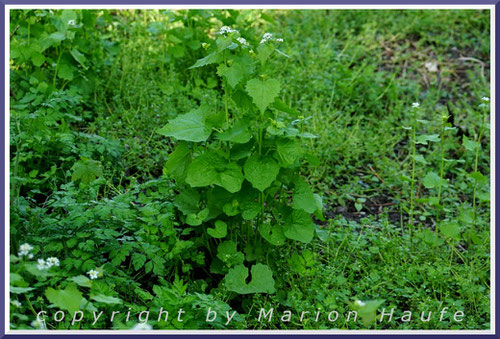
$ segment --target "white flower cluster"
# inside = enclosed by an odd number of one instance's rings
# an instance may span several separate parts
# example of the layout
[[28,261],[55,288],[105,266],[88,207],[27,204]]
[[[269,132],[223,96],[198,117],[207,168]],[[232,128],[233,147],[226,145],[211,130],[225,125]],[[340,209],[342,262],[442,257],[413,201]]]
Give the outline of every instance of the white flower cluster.
[[222,35],[233,33],[237,33],[240,31],[231,28],[228,26],[222,26],[217,34]]
[[415,108],[417,108],[421,105],[417,102],[413,102],[415,103],[412,103],[412,107]]
[[486,97],[482,97],[481,100],[487,102],[491,101],[490,100],[490,98]]
[[246,39],[242,37],[238,37],[236,40],[243,46],[248,46],[248,43]]
[[33,249],[33,248],[30,244],[26,243],[25,243],[20,246],[18,254],[19,257],[26,256],[30,259],[34,258],[32,253],[30,253]]
[[90,279],[97,279],[99,274],[100,273],[96,270],[91,270],[86,273],[89,275]]
[[276,38],[270,33],[265,33],[263,36],[263,37],[260,42],[262,44],[267,42],[268,41],[284,42],[282,38]]
[[60,264],[59,259],[55,257],[50,257],[45,260],[43,259],[38,259],[38,263],[37,268],[40,270],[48,269],[53,266],[59,266]]

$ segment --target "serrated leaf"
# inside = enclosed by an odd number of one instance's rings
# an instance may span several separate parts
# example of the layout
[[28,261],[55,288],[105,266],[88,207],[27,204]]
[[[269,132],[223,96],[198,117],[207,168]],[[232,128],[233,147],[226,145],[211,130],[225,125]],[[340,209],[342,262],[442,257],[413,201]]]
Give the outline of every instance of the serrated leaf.
[[279,138],[276,142],[276,153],[281,164],[286,167],[293,165],[297,159],[299,159],[303,152],[300,144],[295,139],[283,138]]
[[412,158],[417,162],[424,164],[428,164],[428,163],[425,159],[423,155],[419,154],[418,154],[414,156],[412,154]]
[[440,176],[436,173],[434,172],[430,172],[424,177],[422,182],[425,187],[429,189],[433,188],[438,187],[441,180]]
[[57,76],[60,78],[68,81],[73,79],[74,75],[75,68],[65,63],[63,63],[59,65],[57,71]]
[[109,296],[102,294],[98,294],[96,295],[92,295],[90,298],[95,301],[107,304],[118,304],[122,302],[121,299],[115,297]]
[[234,216],[240,213],[239,205],[237,202],[237,200],[232,200],[234,201],[224,204],[223,209],[224,213],[229,216]]
[[218,181],[218,173],[223,170],[224,167],[222,163],[224,161],[222,157],[213,152],[207,152],[195,158],[189,166],[187,172],[186,182],[192,187],[201,187],[208,186],[214,184]]
[[219,65],[217,69],[217,74],[222,77],[225,77],[230,86],[234,88],[243,80],[251,74],[252,70],[251,60],[247,57],[239,57],[234,59],[232,65],[228,66],[224,64]]
[[38,52],[34,52],[36,53],[32,53],[31,58],[32,62],[34,66],[39,67],[45,62],[45,58],[44,55]]
[[58,308],[69,311],[72,314],[79,310],[83,297],[83,296],[78,289],[75,284],[70,284],[63,290],[56,290],[52,288],[48,288],[45,292],[45,295],[49,301]]
[[221,52],[227,48],[232,44],[232,37],[228,36],[228,37],[223,36],[219,36],[216,40],[217,52]]
[[214,152],[207,152],[195,158],[188,168],[187,173],[186,182],[192,187],[202,187],[214,184],[223,187],[230,192],[234,193],[240,190],[244,178],[240,167],[235,163],[229,163],[221,156]]
[[205,208],[203,209],[197,213],[192,213],[188,214],[186,219],[186,223],[191,226],[197,226],[201,225],[203,221],[205,221],[209,214],[209,208]]
[[192,66],[188,68],[190,69],[200,67],[214,63],[216,63],[220,60],[220,56],[215,52],[209,54],[203,58],[197,60],[195,64]]
[[229,271],[225,277],[225,284],[227,289],[240,294],[261,293],[266,293],[271,294],[275,293],[275,282],[273,278],[272,272],[267,265],[264,265],[259,263],[252,266],[251,271],[252,280],[247,285],[246,280],[249,274],[248,269],[243,265],[239,265],[229,270]]
[[300,210],[293,210],[293,212],[287,216],[285,220],[284,233],[287,238],[305,243],[309,243],[313,239],[314,235],[314,225],[312,220],[310,216],[307,212]]
[[207,232],[211,237],[216,238],[224,238],[227,234],[227,224],[224,222],[220,220],[217,220],[215,223],[215,227],[213,228],[209,228],[208,227]]
[[209,137],[211,133],[211,129],[205,124],[206,112],[206,107],[201,107],[185,114],[181,115],[170,121],[162,128],[158,130],[159,134],[170,137],[174,137],[178,140],[182,140],[194,142],[199,142],[206,141]]
[[262,192],[272,184],[276,178],[279,172],[280,167],[277,162],[273,159],[269,157],[265,157],[255,153],[249,157],[246,161],[244,166],[245,178],[257,189]]
[[443,221],[440,225],[439,229],[442,234],[446,237],[452,238],[452,239],[456,240],[460,240],[460,227],[458,223],[456,222],[450,222]]
[[237,120],[231,128],[218,135],[217,139],[224,141],[228,141],[230,142],[243,144],[248,142],[252,136],[248,128],[248,121],[244,120]]
[[65,33],[63,32],[56,32],[51,34],[50,34],[48,38],[55,43],[57,43],[63,41],[65,38]]
[[282,101],[278,99],[276,99],[272,105],[273,108],[280,111],[287,113],[294,117],[296,117],[300,115],[300,112],[294,109],[289,107],[287,104]]
[[464,135],[463,138],[462,143],[464,147],[467,151],[476,151],[477,149],[480,145],[478,142],[471,140],[468,137]]
[[313,193],[306,181],[302,177],[295,184],[293,195],[293,208],[296,209],[303,210],[309,213],[312,213],[316,211],[317,207],[316,201]]
[[475,172],[469,173],[468,176],[473,179],[473,180],[483,184],[488,182],[487,177],[484,176],[481,172],[477,171]]
[[260,212],[261,211],[261,207],[258,202],[253,201],[242,204],[242,208],[243,212],[242,213],[242,218],[245,220],[251,220],[257,216]]
[[80,180],[83,184],[88,184],[93,181],[97,178],[102,176],[103,174],[100,162],[90,159],[83,158],[75,163],[72,168],[73,171],[72,176],[72,181]]
[[88,277],[82,275],[76,276],[75,276],[69,279],[78,285],[84,287],[91,287],[91,281]]
[[259,61],[263,64],[267,61],[269,57],[272,53],[273,52],[273,48],[272,45],[266,44],[260,44],[257,48],[257,57]]
[[163,174],[171,176],[178,181],[182,183],[185,179],[187,174],[187,169],[190,164],[192,159],[190,150],[186,142],[181,142],[175,147],[174,151],[170,154],[168,159],[163,168]]
[[283,228],[281,225],[277,224],[272,226],[268,223],[264,223],[259,225],[259,232],[263,238],[271,244],[277,246],[283,245],[285,242],[286,238],[284,234]]
[[323,222],[325,219],[323,215],[323,201],[321,196],[317,194],[313,194],[315,201],[316,205],[316,209],[314,212],[315,217]]
[[430,142],[438,142],[441,140],[439,135],[437,134],[434,134],[430,135],[421,135],[416,138],[416,143],[419,144],[427,145],[429,141]]
[[131,259],[132,257],[132,264],[135,270],[137,270],[141,269],[144,265],[147,259],[145,255],[141,253],[136,253],[138,252],[134,253],[133,252]]
[[35,289],[36,288],[26,287],[18,287],[10,286],[10,293],[17,294],[24,294],[31,291]]
[[237,251],[237,246],[235,242],[227,240],[219,244],[217,248],[217,257],[225,263],[230,267],[235,265],[242,264],[244,260],[244,253]]
[[278,95],[280,91],[280,82],[275,79],[260,80],[255,78],[248,81],[245,88],[247,92],[252,98],[255,105],[260,109],[262,114],[268,106],[273,103],[275,99]]
[[240,167],[235,163],[229,163],[222,172],[219,173],[219,180],[215,183],[232,193],[238,192],[241,188],[244,178]]
[[196,190],[189,188],[183,188],[174,200],[173,204],[185,215],[192,213],[196,213],[200,210],[198,206],[200,199],[200,195]]
[[73,57],[84,69],[88,69],[88,68],[85,64],[86,59],[85,55],[81,53],[78,49],[74,48],[70,51],[70,52]]

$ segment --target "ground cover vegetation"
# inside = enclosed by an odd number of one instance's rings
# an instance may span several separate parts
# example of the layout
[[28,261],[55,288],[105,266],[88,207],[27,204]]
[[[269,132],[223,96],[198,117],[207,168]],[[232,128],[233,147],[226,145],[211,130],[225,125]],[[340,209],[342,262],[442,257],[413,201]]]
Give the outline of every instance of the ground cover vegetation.
[[[13,329],[486,329],[490,326],[490,138],[489,71],[490,61],[489,10],[12,10],[10,18],[10,323]],[[379,321],[381,312],[394,308],[393,321]],[[46,322],[36,321],[38,312],[45,311]],[[459,322],[453,319],[456,311],[464,312]],[[404,321],[405,311],[412,311],[411,321]],[[354,310],[360,319],[347,319]]]

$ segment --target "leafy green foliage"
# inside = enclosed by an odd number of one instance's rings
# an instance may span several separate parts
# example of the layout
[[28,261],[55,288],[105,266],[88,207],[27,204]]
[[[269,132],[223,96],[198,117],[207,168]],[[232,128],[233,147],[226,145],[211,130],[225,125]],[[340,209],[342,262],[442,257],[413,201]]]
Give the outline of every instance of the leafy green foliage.
[[76,311],[80,309],[80,305],[82,304],[83,297],[82,295],[74,284],[69,284],[65,289],[61,290],[55,290],[52,288],[48,288],[45,293],[45,295],[50,302],[60,309],[67,310],[72,314]]
[[206,124],[206,113],[205,109],[201,108],[179,116],[174,119],[158,131],[159,134],[173,137],[179,140],[183,140],[197,142],[206,141],[210,135],[211,131],[209,127]]
[[255,104],[260,110],[263,113],[268,106],[273,102],[278,95],[280,91],[280,83],[278,80],[274,79],[261,80],[257,79],[250,79],[247,83],[245,88]]
[[192,187],[200,187],[212,185],[214,184],[223,187],[232,193],[238,192],[240,190],[243,179],[243,175],[240,167],[234,163],[228,163],[224,158],[224,157],[214,152],[207,152],[195,158],[188,168],[186,182]]
[[[258,262],[252,269],[252,280],[248,285],[244,281],[248,273],[242,264],[246,260],[250,262],[260,258],[260,249],[252,244],[252,238],[256,237],[276,246],[283,245],[287,239],[308,243],[314,238],[314,227],[310,214],[320,210],[312,191],[304,179],[287,175],[279,178],[280,169],[300,167],[300,159],[303,154],[298,137],[307,135],[282,122],[290,119],[285,115],[280,116],[279,122],[268,117],[269,110],[274,110],[277,119],[279,113],[296,112],[277,99],[281,89],[280,81],[262,74],[266,62],[271,56],[273,51],[270,43],[265,49],[259,46],[257,55],[249,52],[250,44],[235,30],[222,28],[213,42],[206,46],[208,54],[196,62],[191,69],[218,63],[216,73],[224,83],[223,103],[225,116],[213,112],[209,120],[206,115],[209,111],[218,112],[218,108],[211,108],[203,101],[200,108],[178,116],[158,131],[162,135],[191,142],[191,146],[179,144],[165,165],[164,172],[177,178],[180,185],[185,172],[185,183],[195,190],[197,199],[187,206],[184,202],[191,201],[185,193],[181,193],[177,207],[186,216],[185,223],[191,226],[202,226],[211,238],[225,238],[231,232],[231,239],[217,245],[217,256],[210,267],[214,273],[227,273],[225,279],[227,289],[241,294],[258,293],[275,293],[274,280],[268,266]],[[274,210],[288,208],[287,204],[273,199],[279,185],[285,185],[279,194],[288,195],[287,188],[294,188],[292,211],[288,211],[274,227],[264,219],[276,217]],[[212,219],[222,217],[213,228],[209,227]],[[197,209],[200,203],[207,207],[201,210]],[[213,246],[208,242],[207,249],[211,252]],[[246,256],[237,249],[245,248]],[[262,63],[258,68],[255,57]],[[246,228],[241,223],[241,218],[246,222]],[[216,191],[214,185],[223,188]],[[190,148],[195,156],[192,160]],[[276,101],[276,107],[271,105]],[[262,79],[255,76],[262,75]]]
[[248,270],[245,266],[240,264],[229,270],[229,273],[225,276],[226,286],[229,290],[242,294],[257,293],[275,293],[274,281],[271,270],[266,265],[258,264],[252,266],[251,271],[252,280],[248,283],[244,282],[248,276]]
[[227,224],[224,222],[219,220],[215,222],[215,226],[212,230],[212,228],[207,229],[207,232],[211,237],[216,238],[224,238],[227,234]]
[[83,184],[88,184],[97,178],[103,175],[102,169],[99,162],[91,159],[83,159],[79,161],[72,167],[73,171],[72,176],[72,180],[75,181],[80,180]]
[[[136,315],[145,310],[152,311],[146,325],[157,329],[456,329],[488,329],[490,325],[490,212],[489,105],[487,97],[489,90],[489,12],[476,10],[450,11],[378,11],[168,10],[24,10],[10,10],[10,247],[10,328],[15,329],[41,329],[32,312],[47,310],[47,329],[131,329],[139,322]],[[395,308],[396,319],[407,309],[414,311],[411,323],[376,321],[382,309]],[[275,317],[269,322],[258,321],[259,308],[275,308]],[[331,323],[324,312],[316,320],[316,310],[338,310],[340,319]],[[85,319],[72,325],[69,309],[84,312]],[[461,323],[452,321],[455,310],[465,310],[467,315]],[[433,310],[430,322],[419,322],[419,312]],[[59,308],[67,313],[65,320],[56,323],[52,317]],[[156,321],[159,308],[170,311],[168,320]],[[292,310],[291,322],[279,321],[283,310]],[[349,310],[357,310],[359,321],[346,321]],[[123,311],[110,322],[113,310],[131,310],[130,320]],[[219,315],[213,322],[206,322],[209,309]],[[25,242],[31,244],[30,257],[20,250]],[[174,310],[184,309],[183,321],[178,321]],[[439,308],[451,307],[440,322]],[[456,57],[463,52],[480,62]],[[93,325],[93,311],[104,315]],[[262,39],[265,31],[274,32],[269,39]],[[236,313],[229,324],[224,315]],[[46,260],[39,269],[37,259]]]
[[275,180],[278,174],[280,168],[277,162],[273,158],[265,157],[256,153],[248,158],[245,163],[244,170],[245,174],[245,178],[256,188],[262,192],[272,184]]

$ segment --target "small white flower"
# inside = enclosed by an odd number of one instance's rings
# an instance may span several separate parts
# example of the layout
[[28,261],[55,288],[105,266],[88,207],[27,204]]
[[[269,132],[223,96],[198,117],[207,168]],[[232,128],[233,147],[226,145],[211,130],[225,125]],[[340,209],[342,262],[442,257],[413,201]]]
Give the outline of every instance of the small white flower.
[[48,267],[55,266],[59,266],[60,263],[58,258],[54,257],[50,257],[48,258],[47,258],[46,262]]
[[241,37],[238,37],[237,40],[240,44],[245,46],[249,44],[248,43],[245,38]]
[[486,97],[482,97],[481,100],[487,102],[491,101],[490,100],[490,98]]
[[38,259],[38,263],[37,268],[40,270],[48,269],[49,267],[45,261],[44,259]]
[[366,305],[366,303],[360,300],[355,300],[355,304],[361,307]]
[[223,35],[232,33],[236,33],[239,31],[234,29],[233,29],[227,26],[222,26],[219,31],[218,34]]
[[21,251],[28,251],[28,252],[32,250],[33,248],[30,244],[26,243],[25,243],[21,245],[20,248]]
[[75,20],[69,20],[67,24],[69,25],[67,26],[75,26],[76,24]]
[[265,33],[262,38],[260,42],[261,44],[265,43],[270,40],[272,39],[273,35],[270,33]]
[[31,322],[31,326],[38,329],[46,329],[45,322],[43,321],[35,320]]
[[23,256],[29,256],[31,250],[33,250],[33,248],[30,244],[26,243],[23,243],[19,248],[18,256],[20,257]]
[[152,326],[146,323],[137,323],[137,324],[133,326],[131,330],[152,330]]
[[274,37],[275,36],[271,33],[265,33],[262,38],[260,42],[262,44],[268,42],[266,41],[270,41],[283,42],[283,39],[279,38],[278,39]]
[[97,279],[99,274],[99,272],[95,270],[91,270],[86,273],[89,275],[90,279]]
[[28,258],[31,259],[33,259],[33,254],[29,253],[31,254],[28,254]]
[[20,307],[23,305],[17,300],[13,300],[12,299],[11,304],[19,308]]
[[412,103],[412,107],[415,108],[417,108],[421,105],[417,102],[413,102],[415,103]]

